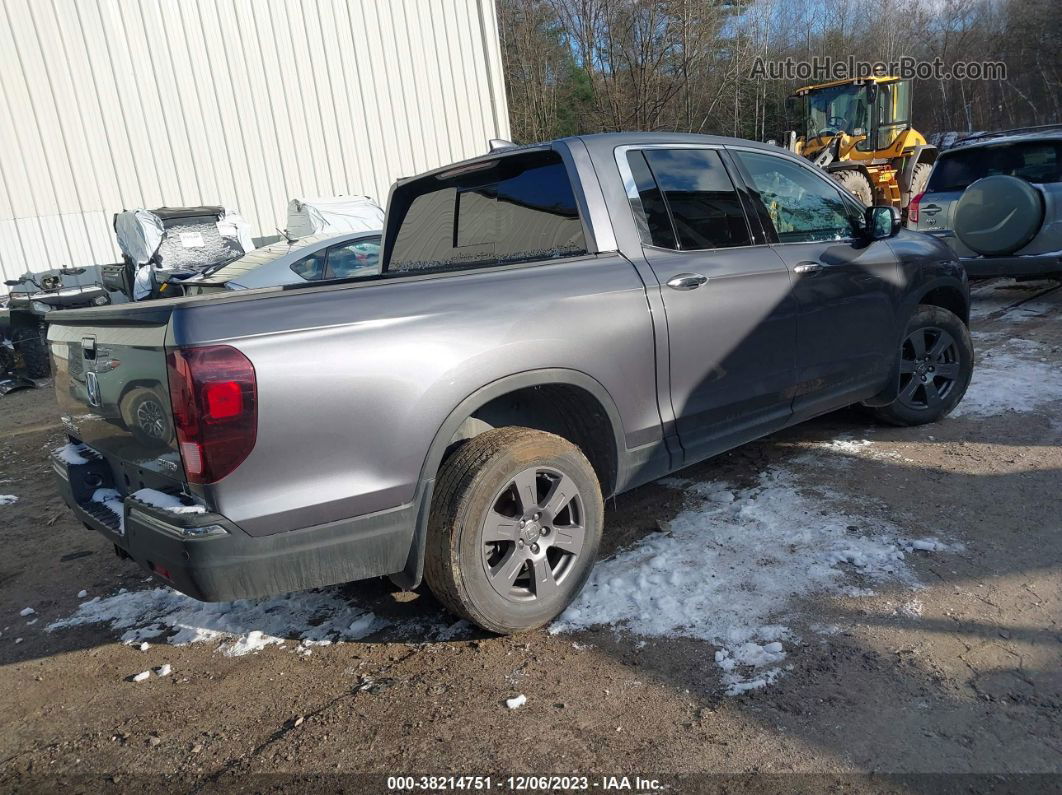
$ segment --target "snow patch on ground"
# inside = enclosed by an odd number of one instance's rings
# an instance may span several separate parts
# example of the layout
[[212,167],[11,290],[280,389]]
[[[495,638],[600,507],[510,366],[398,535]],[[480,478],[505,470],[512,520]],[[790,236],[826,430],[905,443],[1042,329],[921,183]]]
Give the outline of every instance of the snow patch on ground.
[[15,495],[4,495],[0,494],[0,506],[11,505],[17,502],[19,498]]
[[858,439],[846,434],[843,434],[832,439],[815,442],[808,446],[815,450],[842,454],[844,456],[855,457],[867,459],[899,461],[911,463],[912,459],[906,457],[895,451],[885,449],[871,440],[863,438]]
[[48,631],[101,622],[121,632],[121,642],[131,645],[143,643],[146,639],[164,639],[174,646],[221,640],[220,650],[227,656],[239,656],[258,651],[270,645],[281,645],[290,640],[299,640],[301,647],[360,639],[384,627],[387,622],[341,597],[335,589],[303,592],[264,599],[205,604],[167,587],[121,593],[105,598],[97,597],[82,603],[74,614],[48,625]]
[[[727,692],[734,695],[771,684],[784,670],[785,644],[796,639],[793,632],[784,622],[792,616],[796,599],[814,594],[873,595],[867,584],[894,582],[913,587],[918,583],[905,561],[905,550],[942,549],[946,546],[935,539],[907,539],[903,530],[889,521],[862,516],[856,532],[851,517],[829,507],[842,496],[822,488],[810,494],[796,474],[782,467],[764,471],[756,487],[735,490],[717,482],[692,483],[686,488],[696,501],[669,523],[670,533],[650,536],[611,559],[598,564],[581,596],[550,626],[553,633],[610,625],[637,635],[703,639],[719,647],[715,663],[722,669]],[[680,479],[669,479],[668,487],[679,487]]]
[[1048,349],[1039,343],[1024,339],[1014,338],[980,348],[969,390],[950,416],[995,416],[1009,411],[1028,412],[1055,401],[1062,400],[1062,371],[1051,362]]

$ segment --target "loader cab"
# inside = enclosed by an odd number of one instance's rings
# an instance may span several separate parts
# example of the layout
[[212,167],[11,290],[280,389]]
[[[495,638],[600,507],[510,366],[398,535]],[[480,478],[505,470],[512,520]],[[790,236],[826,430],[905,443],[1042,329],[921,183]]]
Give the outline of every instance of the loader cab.
[[890,149],[903,132],[911,127],[911,83],[905,79],[870,83],[866,88],[871,113],[868,138],[856,145],[862,151],[881,151]]
[[860,152],[878,152],[891,149],[901,134],[911,126],[911,86],[908,80],[875,77],[834,82],[800,88],[793,96],[803,103],[802,111],[804,140],[810,142],[816,139],[832,138],[840,134],[855,141],[855,149]]

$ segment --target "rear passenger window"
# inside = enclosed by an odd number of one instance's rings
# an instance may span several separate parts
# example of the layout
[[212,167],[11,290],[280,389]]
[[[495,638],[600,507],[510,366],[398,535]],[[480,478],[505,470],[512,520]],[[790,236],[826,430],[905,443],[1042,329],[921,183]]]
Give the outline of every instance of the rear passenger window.
[[[687,250],[710,249],[752,245],[751,235],[740,199],[718,153],[708,149],[648,149],[630,154],[643,154],[649,173],[635,171],[636,158],[630,158],[642,205],[654,244],[666,247]],[[663,219],[664,211],[669,215],[673,231],[669,233]]]
[[378,238],[373,238],[330,247],[328,257],[328,273],[327,278],[351,278],[379,273],[378,261],[380,244]]
[[557,152],[526,152],[453,170],[453,176],[426,177],[397,190],[391,208],[399,223],[386,267],[386,271],[422,271],[487,266],[587,254],[586,244],[572,186],[563,162]]

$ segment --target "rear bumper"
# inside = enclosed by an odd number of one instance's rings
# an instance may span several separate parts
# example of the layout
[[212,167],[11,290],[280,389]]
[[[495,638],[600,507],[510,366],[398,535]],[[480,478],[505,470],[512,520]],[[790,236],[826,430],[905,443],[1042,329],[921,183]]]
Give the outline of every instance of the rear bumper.
[[[156,579],[202,601],[223,601],[272,595],[397,573],[405,566],[413,535],[415,514],[412,504],[353,519],[262,537],[251,537],[220,513],[175,514],[127,496],[122,505],[122,519],[104,505],[90,501],[96,487],[107,487],[110,469],[103,459],[89,459],[86,464],[70,465],[53,455],[51,460],[59,493],[81,522],[104,536]],[[102,485],[88,485],[96,480],[90,476],[103,479]]]
[[1040,276],[1056,274],[1062,274],[1062,254],[1057,253],[1042,255],[987,257],[963,257],[959,259],[971,278]]

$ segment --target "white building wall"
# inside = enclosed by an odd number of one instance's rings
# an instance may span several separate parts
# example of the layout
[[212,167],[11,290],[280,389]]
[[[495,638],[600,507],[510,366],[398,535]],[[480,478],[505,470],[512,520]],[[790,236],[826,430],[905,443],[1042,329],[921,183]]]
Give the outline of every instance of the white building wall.
[[367,193],[382,204],[394,179],[485,152],[489,138],[509,136],[494,0],[0,0],[0,269],[7,280],[29,270],[113,262],[120,259],[112,227],[113,214],[125,208],[219,204],[240,209],[257,236],[271,236],[285,223],[289,198]]

